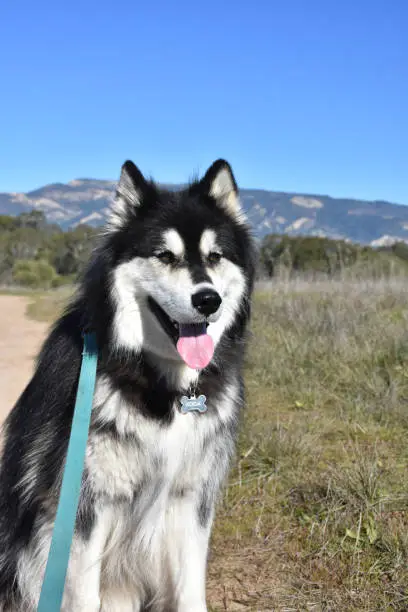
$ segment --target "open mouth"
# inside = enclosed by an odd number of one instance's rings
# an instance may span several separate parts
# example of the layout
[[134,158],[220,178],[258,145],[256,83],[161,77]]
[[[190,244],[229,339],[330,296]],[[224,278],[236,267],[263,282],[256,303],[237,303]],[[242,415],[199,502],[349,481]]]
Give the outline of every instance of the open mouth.
[[180,356],[190,368],[197,369],[204,369],[210,362],[214,353],[214,346],[212,338],[207,333],[208,322],[204,321],[199,323],[180,323],[170,318],[160,305],[155,300],[149,296],[148,301],[150,309],[157,319],[164,330],[174,343]]

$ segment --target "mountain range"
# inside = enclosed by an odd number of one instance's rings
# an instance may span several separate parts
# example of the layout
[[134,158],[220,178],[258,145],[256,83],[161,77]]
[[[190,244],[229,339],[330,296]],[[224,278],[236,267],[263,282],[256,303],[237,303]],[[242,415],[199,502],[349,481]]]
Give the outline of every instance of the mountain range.
[[[380,246],[391,244],[398,241],[408,242],[408,207],[384,201],[369,201],[341,198],[335,198],[325,195],[302,194],[270,191],[257,189],[241,189],[240,194],[243,206],[257,237],[272,233],[295,235],[315,235]],[[64,230],[83,223],[95,226],[103,225],[116,187],[116,181],[89,179],[75,179],[65,184],[59,183],[48,185],[27,193],[0,193],[0,214],[15,215],[35,209],[44,211],[49,222],[58,223]],[[177,189],[177,185],[165,185],[170,189]]]

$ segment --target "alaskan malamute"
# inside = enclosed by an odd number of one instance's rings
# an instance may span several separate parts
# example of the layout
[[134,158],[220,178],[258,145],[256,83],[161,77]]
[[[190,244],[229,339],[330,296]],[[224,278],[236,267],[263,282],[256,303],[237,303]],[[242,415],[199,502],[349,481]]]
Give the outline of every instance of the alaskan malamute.
[[[82,353],[82,335],[87,329],[96,332],[99,353],[96,386],[76,529],[64,593],[64,612],[206,611],[205,584],[207,552],[215,502],[232,457],[243,396],[242,369],[255,263],[253,243],[239,201],[237,185],[228,162],[218,159],[201,179],[176,192],[165,190],[145,178],[131,161],[124,163],[109,219],[72,303],[53,328],[40,353],[35,373],[4,425],[0,480],[0,611],[33,612],[37,606],[47,557],[69,436]],[[201,396],[197,410],[185,412],[182,400]]]

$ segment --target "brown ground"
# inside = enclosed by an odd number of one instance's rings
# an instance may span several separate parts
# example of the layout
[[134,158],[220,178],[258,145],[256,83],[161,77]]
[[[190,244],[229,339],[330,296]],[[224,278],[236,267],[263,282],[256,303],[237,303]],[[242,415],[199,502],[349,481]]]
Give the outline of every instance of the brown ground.
[[1,423],[18,398],[30,378],[33,369],[34,361],[49,325],[29,320],[25,315],[28,299],[20,296],[0,296],[0,419]]

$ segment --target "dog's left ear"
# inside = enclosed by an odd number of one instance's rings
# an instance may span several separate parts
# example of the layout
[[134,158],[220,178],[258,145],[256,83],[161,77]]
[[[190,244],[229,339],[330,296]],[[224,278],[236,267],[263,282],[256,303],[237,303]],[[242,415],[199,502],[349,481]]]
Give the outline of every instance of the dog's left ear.
[[141,204],[143,200],[143,196],[147,185],[145,178],[133,162],[128,160],[123,165],[121,169],[121,173],[116,192],[115,198],[111,206],[111,212],[109,220],[109,224],[114,228],[120,227],[128,218],[130,214],[134,214]]
[[218,204],[235,220],[239,222],[244,222],[244,214],[239,200],[238,187],[231,168],[228,162],[221,158],[213,163],[206,173],[201,182],[208,194],[217,201]]

